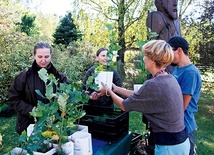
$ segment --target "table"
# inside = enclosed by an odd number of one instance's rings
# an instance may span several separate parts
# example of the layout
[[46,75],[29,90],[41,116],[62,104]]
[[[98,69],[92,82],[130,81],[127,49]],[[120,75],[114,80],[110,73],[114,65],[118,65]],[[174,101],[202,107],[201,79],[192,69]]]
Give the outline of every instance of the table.
[[92,145],[93,151],[93,155],[126,155],[128,154],[130,150],[132,137],[132,133],[130,132],[120,140],[117,142],[112,144],[108,144],[107,142],[101,140],[95,139],[92,138]]

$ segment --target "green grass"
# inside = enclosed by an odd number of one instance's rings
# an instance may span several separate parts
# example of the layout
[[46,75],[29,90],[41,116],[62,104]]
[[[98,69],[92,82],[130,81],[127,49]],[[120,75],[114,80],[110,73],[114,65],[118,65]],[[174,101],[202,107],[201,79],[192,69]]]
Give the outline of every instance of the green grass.
[[[214,83],[204,83],[203,85],[203,89],[200,100],[199,101],[199,110],[196,116],[198,127],[195,138],[196,138],[197,155],[213,155],[214,153],[214,88]],[[0,117],[0,133],[2,134],[3,138],[3,148],[0,149],[0,155],[4,154],[8,152],[13,148],[18,146],[18,134],[16,134],[15,129],[16,115],[13,116],[8,118],[4,118]],[[145,128],[145,124],[142,123],[142,113],[136,112],[130,112],[130,117],[129,130],[133,132],[144,134],[146,132]]]
[[210,84],[211,83],[204,83],[203,85],[203,89],[200,100],[199,101],[199,110],[197,114],[196,112],[196,118],[198,126],[198,130],[197,130],[195,138],[196,142],[197,151],[197,155],[214,155],[214,88],[214,83]]
[[16,116],[15,114],[14,116],[6,118],[0,117],[0,132],[2,135],[3,143],[2,141],[3,146],[0,150],[0,155],[4,154],[8,152],[14,148],[19,146],[18,141],[18,139],[19,135],[15,132]]

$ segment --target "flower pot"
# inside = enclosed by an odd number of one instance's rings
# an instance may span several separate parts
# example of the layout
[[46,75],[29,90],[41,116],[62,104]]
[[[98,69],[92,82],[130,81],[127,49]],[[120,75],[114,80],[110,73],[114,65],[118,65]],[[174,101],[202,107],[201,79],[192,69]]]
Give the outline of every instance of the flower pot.
[[78,127],[77,131],[86,132],[88,132],[88,126],[82,125],[78,125]]
[[75,133],[71,135],[71,141],[74,142],[74,155],[91,155],[93,154],[92,147],[92,143],[91,134],[86,132],[77,131],[76,133],[75,131]]
[[33,152],[33,155],[54,155],[52,154],[57,153],[57,148],[52,148],[52,149],[45,153],[39,152]]
[[107,85],[109,89],[112,89],[113,73],[112,71],[101,71],[103,72],[99,72],[98,75],[95,79],[95,83],[99,85],[99,89],[101,89],[103,87],[101,83],[102,82]]
[[74,155],[74,143],[70,141],[71,142],[68,142],[62,145],[61,147],[63,151],[65,154],[66,155]]
[[20,155],[18,154],[24,155],[28,155],[27,151],[22,149],[22,148],[17,147],[12,150],[10,152],[11,155]]
[[[68,135],[71,135],[77,131],[86,132],[88,133],[88,126],[84,125],[74,125],[71,129],[71,131],[69,131]],[[70,140],[70,136],[68,136],[68,140]],[[78,126],[77,130],[76,127],[76,126]]]

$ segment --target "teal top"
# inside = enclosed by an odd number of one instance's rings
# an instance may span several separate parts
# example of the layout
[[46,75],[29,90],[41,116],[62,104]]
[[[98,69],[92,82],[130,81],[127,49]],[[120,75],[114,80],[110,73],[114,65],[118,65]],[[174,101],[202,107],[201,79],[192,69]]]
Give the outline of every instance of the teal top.
[[198,69],[195,65],[191,64],[180,68],[179,67],[175,67],[172,73],[172,74],[177,80],[181,88],[182,94],[187,95],[191,95],[192,97],[184,113],[185,125],[188,133],[190,133],[195,130],[196,130],[197,126],[194,114],[198,111],[198,101],[200,96],[202,83],[201,77],[200,73]]

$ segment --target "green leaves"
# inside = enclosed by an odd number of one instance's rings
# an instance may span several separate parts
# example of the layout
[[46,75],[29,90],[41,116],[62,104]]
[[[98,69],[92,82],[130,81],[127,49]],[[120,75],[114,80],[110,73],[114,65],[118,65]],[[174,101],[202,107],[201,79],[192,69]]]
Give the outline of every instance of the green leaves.
[[[42,81],[43,80],[45,82],[46,88],[46,94],[45,94],[47,99],[51,100],[52,98],[56,96],[56,95],[53,91],[53,85],[57,85],[57,81],[54,76],[53,74],[48,75],[47,70],[44,68],[43,68],[39,70],[38,73],[38,74]],[[37,93],[44,98],[45,98],[41,93],[39,90],[36,90]]]
[[69,97],[69,95],[65,94],[60,94],[58,97],[58,101],[57,99],[59,107],[59,108],[62,113],[62,114],[66,115],[66,111],[67,109],[66,108],[67,100]]
[[20,31],[25,33],[29,36],[33,35],[34,34],[38,34],[38,30],[40,30],[36,27],[35,22],[35,20],[36,16],[34,15],[28,14],[30,13],[25,13],[21,18],[21,22],[16,23],[16,24],[20,29]]
[[[58,83],[58,82],[52,74],[48,74],[46,69],[42,68],[38,73],[40,78],[45,82],[46,92],[44,97],[41,92],[37,89],[36,91],[40,96],[49,100],[49,103],[45,104],[38,100],[38,104],[36,108],[35,106],[30,114],[30,115],[34,117],[36,124],[35,122],[35,127],[31,137],[31,140],[36,133],[41,139],[43,133],[48,130],[57,134],[56,136],[59,137],[58,143],[59,147],[65,139],[63,139],[67,136],[69,136],[65,134],[70,132],[66,131],[69,130],[69,125],[72,125],[76,123],[78,119],[79,119],[85,115],[85,113],[83,109],[82,110],[83,103],[84,103],[88,102],[89,98],[89,96],[81,93],[83,92],[77,90],[74,85],[63,83]],[[39,142],[39,139],[33,139],[37,142]],[[29,145],[32,145],[31,148],[34,146],[31,142]],[[24,143],[24,139],[20,139],[23,141]]]
[[21,134],[20,138],[19,136],[19,141],[23,142],[24,143],[28,142],[27,141],[27,135],[26,131],[23,131]]
[[108,66],[104,65],[103,65],[100,63],[95,63],[95,73],[94,77],[96,77],[97,76],[99,72],[104,71],[109,71],[110,69]]
[[96,70],[95,69],[95,74],[91,76],[90,75],[87,81],[86,82],[86,87],[87,85],[86,90],[89,88],[96,90],[98,89],[98,84],[94,83],[94,81],[95,77],[99,74],[96,74],[96,72],[99,72],[99,69],[98,71]]
[[48,74],[46,69],[43,68],[38,71],[38,76],[39,74],[40,79],[46,83],[47,83],[48,78]]

